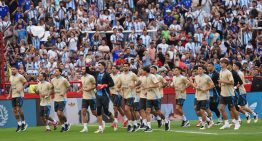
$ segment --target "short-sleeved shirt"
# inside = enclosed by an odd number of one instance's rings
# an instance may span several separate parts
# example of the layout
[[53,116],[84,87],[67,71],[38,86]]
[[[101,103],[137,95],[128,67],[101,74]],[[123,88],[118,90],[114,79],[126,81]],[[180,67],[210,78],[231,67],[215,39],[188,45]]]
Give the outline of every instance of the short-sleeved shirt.
[[140,95],[139,93],[140,98],[145,98],[146,99],[147,98],[146,94],[146,90],[142,89],[144,88],[142,87],[147,85],[146,81],[146,77],[144,76],[139,76],[138,80],[141,81],[141,86],[139,90],[140,90]]
[[20,97],[24,97],[24,83],[28,82],[27,81],[23,75],[17,73],[16,75],[11,75],[10,80],[11,86],[12,98]]
[[61,76],[57,78],[58,77],[56,77],[51,80],[51,84],[53,85],[54,92],[55,94],[54,98],[54,101],[66,101],[66,96],[67,88],[69,88],[70,84],[68,80],[65,78]]
[[123,72],[123,73],[120,74],[119,79],[120,77],[119,85],[121,86],[121,90],[123,94],[123,97],[126,99],[130,98],[135,96],[136,89],[134,88],[130,88],[130,86],[135,86],[135,85],[137,81],[137,75],[132,72],[128,72],[127,74]]
[[[233,85],[233,84],[231,85],[223,83],[221,83],[221,96],[226,97],[235,96]],[[223,70],[221,70],[219,75],[220,75],[219,79],[221,80],[230,81],[234,81],[232,73],[227,69]]]
[[[50,106],[51,104],[51,96],[50,96],[52,89],[52,84],[46,81],[42,81],[44,82],[40,82],[37,84],[36,91],[38,91],[40,96],[40,106]],[[46,95],[45,97],[41,97],[44,95]]]
[[[82,87],[84,89],[89,89],[93,86],[96,85],[96,81],[94,77],[94,76],[88,74],[86,75],[81,77]],[[89,91],[89,92],[83,90],[83,99],[88,99],[86,100],[91,99],[95,99],[96,97],[95,98],[95,94],[94,90]]]
[[163,97],[163,85],[168,82],[161,76],[162,75],[156,74],[156,76],[159,82],[159,84],[160,88],[159,86],[160,96]]
[[[189,82],[187,78],[185,76],[181,75],[177,76],[175,76],[173,77],[173,81],[171,85],[171,86],[175,88],[176,95],[176,99],[186,99],[186,89],[185,89]],[[182,91],[180,90],[183,89]]]
[[[150,100],[154,100],[159,99],[161,98],[159,90],[159,88],[149,88],[151,89],[146,89],[147,95],[147,99]],[[153,74],[148,74],[148,76],[146,76],[146,87],[150,87],[154,86],[154,85],[159,83],[159,81],[155,75]]]
[[112,79],[113,79],[115,85],[112,87],[110,87],[110,90],[111,94],[119,95],[119,88],[117,86],[120,80],[119,75],[120,74],[112,75],[114,74],[110,74]]
[[[202,89],[203,88],[205,89],[211,86],[211,85],[215,85],[214,84],[212,80],[208,75],[204,74],[202,75],[197,75],[195,78],[195,83],[198,85],[196,86]],[[197,89],[196,90],[196,96],[197,100],[209,100],[210,96],[209,90],[204,91]]]
[[237,70],[237,72],[243,83],[243,84],[239,86],[239,90],[240,94],[246,94],[246,90],[244,86],[245,82],[244,73],[239,70],[238,72]]
[[9,7],[6,5],[4,6],[0,6],[0,15],[2,19],[3,20],[6,15],[7,15],[9,11]]

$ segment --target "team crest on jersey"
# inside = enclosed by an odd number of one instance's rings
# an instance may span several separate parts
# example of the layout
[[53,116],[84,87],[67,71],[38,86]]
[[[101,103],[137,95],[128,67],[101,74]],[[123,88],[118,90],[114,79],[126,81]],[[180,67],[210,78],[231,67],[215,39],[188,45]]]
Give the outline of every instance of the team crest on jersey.
[[0,106],[0,126],[4,126],[7,122],[8,118],[8,112],[5,106],[1,105]]

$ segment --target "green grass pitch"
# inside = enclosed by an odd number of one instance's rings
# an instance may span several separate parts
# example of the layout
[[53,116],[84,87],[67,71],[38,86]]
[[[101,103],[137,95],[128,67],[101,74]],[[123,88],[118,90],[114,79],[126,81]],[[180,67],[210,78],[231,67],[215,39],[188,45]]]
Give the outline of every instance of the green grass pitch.
[[141,129],[137,132],[133,133],[127,133],[125,128],[120,128],[115,133],[108,123],[103,134],[96,134],[93,132],[97,129],[97,125],[89,125],[89,133],[82,133],[78,132],[82,129],[82,126],[72,126],[69,132],[61,133],[59,132],[60,128],[55,131],[45,132],[45,127],[30,127],[24,132],[16,133],[14,128],[0,129],[0,140],[3,141],[50,141],[48,140],[57,141],[112,141],[262,141],[262,122],[260,121],[257,123],[253,123],[253,121],[249,124],[246,123],[246,121],[243,121],[240,130],[234,131],[233,126],[229,129],[223,130],[219,130],[219,126],[213,126],[211,129],[201,130],[195,127],[196,123],[191,121],[191,126],[188,128],[184,128],[180,127],[180,122],[176,121],[171,123],[171,131],[167,132],[164,131],[164,126],[160,129],[156,128],[156,123],[153,123],[153,129],[156,129],[151,133],[144,133]]

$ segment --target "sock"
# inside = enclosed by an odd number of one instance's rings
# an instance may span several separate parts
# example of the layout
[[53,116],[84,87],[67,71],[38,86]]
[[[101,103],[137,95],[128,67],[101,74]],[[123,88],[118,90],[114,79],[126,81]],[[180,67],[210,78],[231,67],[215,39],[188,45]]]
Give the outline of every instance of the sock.
[[161,120],[161,117],[159,116],[156,117],[157,120]]
[[103,128],[100,124],[99,129],[99,130],[103,130]]
[[169,121],[166,117],[165,119],[165,123],[168,123]]
[[236,121],[235,119],[234,119],[232,119],[232,123],[234,123],[235,125]]
[[127,121],[128,120],[126,116],[123,117],[124,121]]
[[65,127],[65,124],[62,124],[62,127]]
[[83,125],[85,130],[86,128],[87,130],[87,123],[84,123]]
[[257,116],[257,115],[253,110],[252,114],[253,116]]
[[114,118],[114,123],[117,124],[118,122],[117,118]]
[[238,121],[240,122],[241,121],[241,117],[239,115],[238,117]]
[[245,111],[245,116],[248,117],[250,115],[246,112]]
[[135,121],[138,122],[136,123],[140,125],[141,123],[140,119]]
[[212,120],[208,117],[206,117],[206,120],[209,122]]
[[133,122],[133,125],[137,126],[137,121],[135,119]]
[[21,126],[22,124],[21,120],[20,122],[19,120],[18,125]]
[[53,120],[53,124],[56,124],[58,122],[55,120]]
[[198,117],[199,121],[202,121],[202,117]]
[[128,120],[128,125],[132,126],[132,120]]
[[26,122],[24,121],[22,121],[22,124],[26,124]]
[[225,125],[229,125],[229,124],[228,120],[223,121],[225,122]]
[[143,119],[140,115],[140,120],[144,120]]
[[238,120],[235,120],[235,125],[239,125],[240,124]]
[[147,120],[145,119],[143,119],[143,123],[146,127],[147,124]]
[[[184,121],[188,120],[187,119],[185,115],[182,116],[183,120]],[[202,119],[201,118],[201,120],[202,120]]]
[[46,125],[46,129],[49,130],[50,130],[50,129],[49,125]]
[[147,125],[150,129],[151,127],[151,122],[147,122]]
[[200,123],[202,124],[200,125],[205,126],[206,122],[204,121]]

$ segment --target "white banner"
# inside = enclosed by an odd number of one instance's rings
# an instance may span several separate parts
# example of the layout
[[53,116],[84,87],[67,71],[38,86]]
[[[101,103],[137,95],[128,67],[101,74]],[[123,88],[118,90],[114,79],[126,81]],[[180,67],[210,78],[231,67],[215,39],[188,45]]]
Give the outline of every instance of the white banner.
[[37,37],[42,38],[44,36],[45,32],[45,31],[44,27],[40,26],[34,26],[30,27],[31,33],[35,36],[39,36]]

